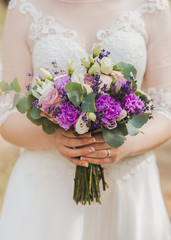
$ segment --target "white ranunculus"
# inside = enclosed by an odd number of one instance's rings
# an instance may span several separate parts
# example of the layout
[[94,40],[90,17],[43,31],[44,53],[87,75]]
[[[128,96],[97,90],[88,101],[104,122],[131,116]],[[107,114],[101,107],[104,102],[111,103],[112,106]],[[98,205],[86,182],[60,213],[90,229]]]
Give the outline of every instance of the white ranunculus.
[[112,64],[112,60],[111,59],[107,57],[103,57],[101,61],[101,72],[107,75],[111,73],[113,68]]
[[73,82],[80,83],[82,86],[84,82],[84,75],[81,73],[77,71],[74,71],[71,77],[71,81]]
[[117,118],[117,121],[121,121],[123,119],[127,116],[127,114],[126,110],[122,110],[120,114]]
[[81,114],[76,123],[75,127],[75,131],[79,134],[83,134],[88,132],[89,130],[89,126],[88,128],[86,124],[83,120],[82,117],[87,115],[85,114],[85,112],[84,114]]

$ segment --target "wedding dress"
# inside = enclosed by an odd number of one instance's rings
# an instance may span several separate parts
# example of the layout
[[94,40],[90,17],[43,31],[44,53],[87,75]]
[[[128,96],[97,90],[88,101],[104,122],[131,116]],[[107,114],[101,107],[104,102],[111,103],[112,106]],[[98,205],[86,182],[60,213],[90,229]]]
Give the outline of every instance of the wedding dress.
[[[75,166],[62,157],[56,150],[30,150],[24,149],[21,153],[10,178],[4,202],[0,223],[0,240],[115,240],[171,240],[171,228],[161,192],[158,171],[154,154],[150,152],[122,160],[117,163],[104,166],[106,179],[110,188],[102,194],[102,205],[94,204],[90,206],[77,206],[72,199],[74,179]],[[156,112],[163,115],[171,120],[171,93],[170,89],[171,63],[171,21],[170,12],[167,0],[129,0],[116,2],[121,7],[119,12],[114,8],[113,21],[110,27],[97,31],[95,45],[102,41],[103,48],[110,51],[113,64],[122,61],[132,63],[137,69],[138,73],[137,80],[140,88],[144,78],[144,88],[153,98]],[[60,69],[66,69],[67,62],[71,59],[75,59],[76,65],[80,67],[79,59],[83,57],[87,58],[88,54],[84,45],[78,42],[78,32],[66,28],[56,20],[58,14],[51,16],[41,9],[44,1],[40,2],[29,0],[10,0],[8,13],[23,19],[22,24],[27,24],[28,29],[26,41],[32,54],[32,62],[35,75],[39,74],[39,68],[51,69],[51,61],[56,60]],[[6,118],[11,114],[9,97],[1,97],[0,104],[0,122],[2,125]]]

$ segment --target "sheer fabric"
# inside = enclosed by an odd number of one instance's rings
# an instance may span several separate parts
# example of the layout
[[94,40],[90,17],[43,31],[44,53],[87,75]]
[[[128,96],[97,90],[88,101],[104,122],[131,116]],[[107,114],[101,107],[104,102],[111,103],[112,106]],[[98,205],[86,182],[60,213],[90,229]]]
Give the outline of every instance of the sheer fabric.
[[[171,27],[170,12],[167,0],[118,0],[114,1],[108,0],[107,3],[78,5],[65,4],[66,14],[61,10],[64,3],[42,0],[10,0],[6,25],[5,38],[3,52],[3,79],[10,81],[17,75],[24,91],[26,73],[33,70],[35,75],[39,74],[40,66],[51,70],[51,62],[55,59],[60,68],[65,69],[69,59],[74,59],[77,67],[81,67],[79,59],[83,57],[87,58],[92,46],[102,42],[104,48],[110,51],[113,63],[117,63],[121,61],[132,63],[137,68],[138,74],[137,79],[139,88],[143,87],[153,98],[156,111],[171,119],[170,99],[171,95],[170,87],[171,65]],[[105,167],[105,175],[110,186],[109,190],[102,194],[102,206],[95,206],[83,208],[75,205],[72,201],[73,182],[75,166],[60,156],[57,151],[36,151],[24,150],[16,164],[8,186],[0,223],[0,239],[7,240],[52,240],[56,239],[69,240],[92,240],[96,239],[101,240],[123,240],[127,239],[136,240],[171,240],[171,229],[161,193],[157,168],[154,155],[150,152],[134,157],[124,159],[115,164]],[[4,109],[0,119],[3,124],[7,108],[3,106],[1,99],[1,109]],[[21,21],[20,28],[16,27]],[[73,16],[77,15],[76,22]],[[15,26],[15,35],[13,31]]]

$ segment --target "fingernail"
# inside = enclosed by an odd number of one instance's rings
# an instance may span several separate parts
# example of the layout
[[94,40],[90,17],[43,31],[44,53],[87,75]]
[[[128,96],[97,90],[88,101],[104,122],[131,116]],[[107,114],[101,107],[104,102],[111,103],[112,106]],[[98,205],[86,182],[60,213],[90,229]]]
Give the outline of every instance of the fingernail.
[[96,140],[95,138],[91,138],[91,142],[93,143],[97,141]]
[[89,164],[86,162],[84,165],[84,167],[87,167],[88,169]]
[[96,150],[94,149],[96,148],[92,147],[87,150],[90,152],[94,152]]
[[80,160],[83,161],[87,159],[85,157],[81,157]]

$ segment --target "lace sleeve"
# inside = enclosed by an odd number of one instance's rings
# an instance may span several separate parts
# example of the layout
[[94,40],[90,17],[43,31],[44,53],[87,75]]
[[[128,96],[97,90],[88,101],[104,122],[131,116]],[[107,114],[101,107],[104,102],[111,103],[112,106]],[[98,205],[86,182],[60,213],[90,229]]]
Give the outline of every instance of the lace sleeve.
[[[20,14],[17,7],[12,10],[12,11],[8,9],[7,14],[3,37],[2,50],[2,70],[1,79],[7,81],[5,82],[11,83],[16,76],[17,76],[21,87],[23,92],[25,91],[25,85],[28,80],[26,76],[28,72],[32,72],[32,64],[31,55],[27,43],[26,38],[28,26],[28,16]],[[0,96],[0,125],[2,125],[8,116],[12,113],[16,112],[16,110],[11,110],[12,105],[11,96],[7,95]],[[22,24],[18,28],[20,21]],[[12,0],[11,3],[12,4]]]
[[146,70],[144,82],[144,87],[153,100],[154,107],[156,112],[164,115],[171,120],[171,15],[169,6],[165,6],[165,8],[156,10],[148,19],[149,41],[147,47],[148,57]]
[[8,116],[15,112],[17,112],[17,109],[10,110],[12,109],[12,102],[10,97],[8,96],[10,95],[4,95],[0,97],[0,128],[3,123],[4,123]]

